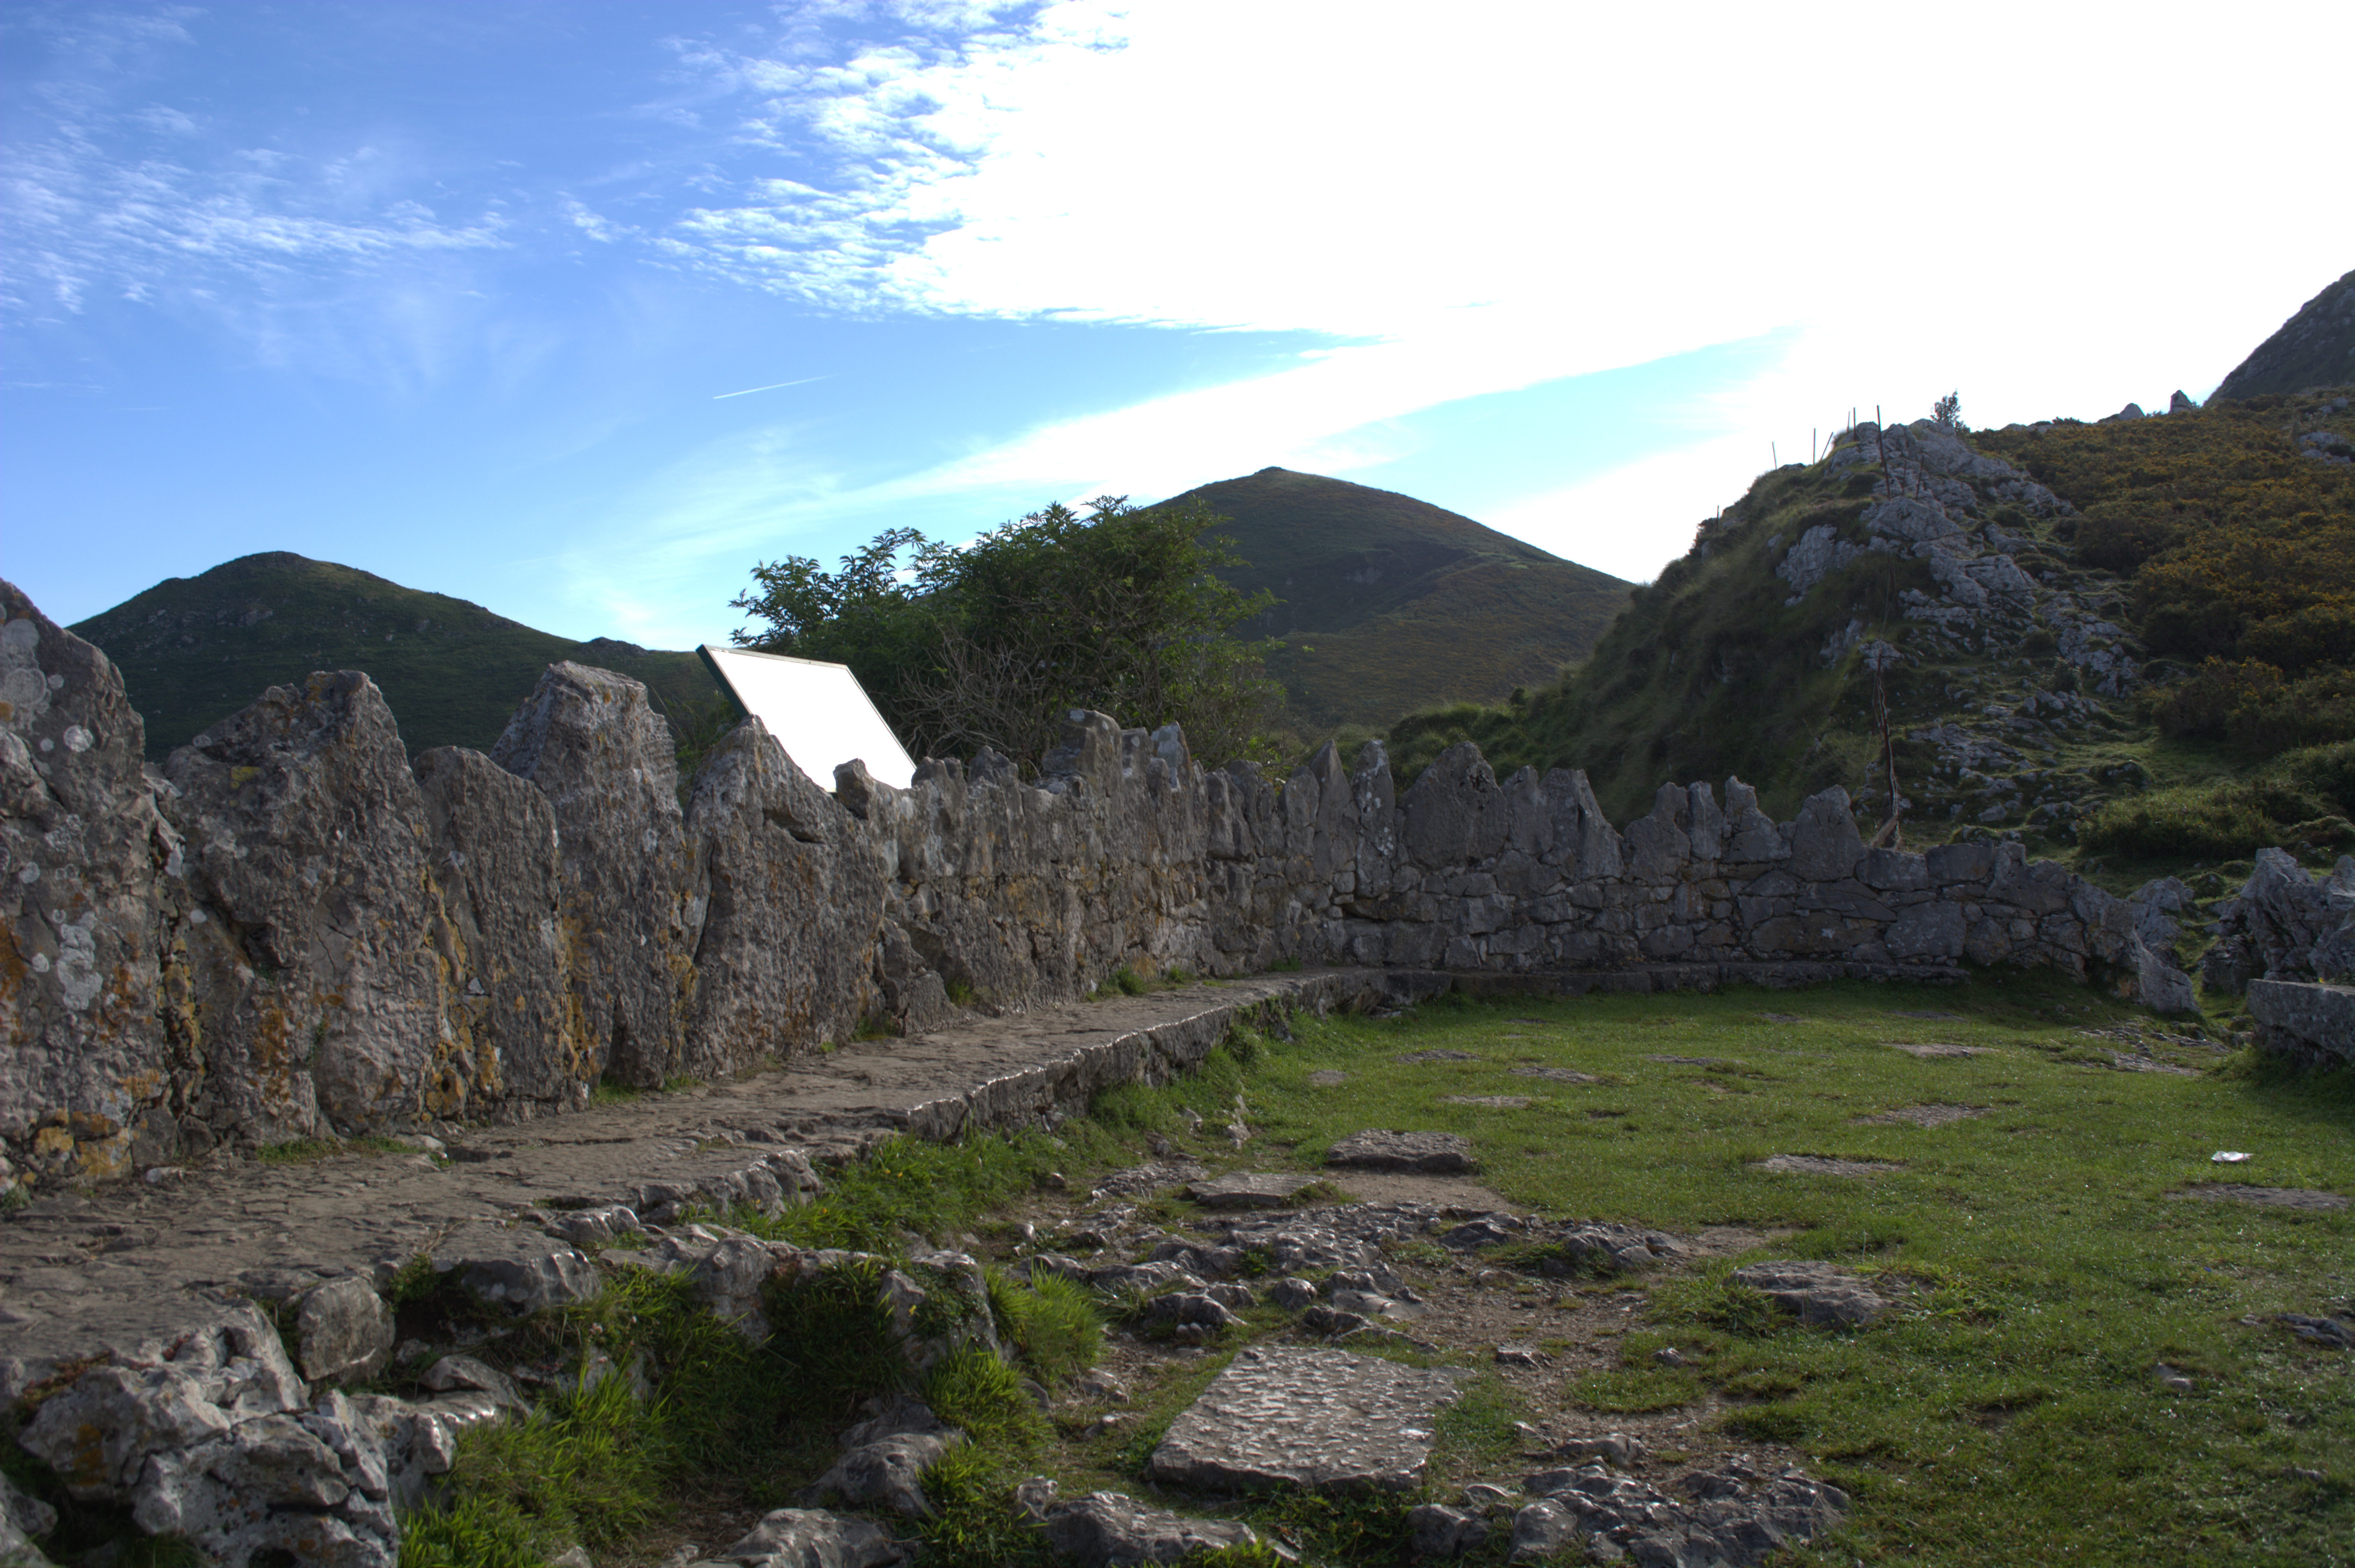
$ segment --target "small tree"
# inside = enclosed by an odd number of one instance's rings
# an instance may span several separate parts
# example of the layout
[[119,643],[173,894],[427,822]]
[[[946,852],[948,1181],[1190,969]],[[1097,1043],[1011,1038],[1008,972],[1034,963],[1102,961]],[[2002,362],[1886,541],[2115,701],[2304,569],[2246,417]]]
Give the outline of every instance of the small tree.
[[1231,630],[1274,602],[1267,593],[1247,598],[1211,574],[1238,560],[1207,532],[1225,520],[1199,504],[1135,508],[1122,496],[1092,501],[1085,516],[1057,503],[957,549],[907,528],[888,530],[829,574],[804,556],[753,567],[758,590],[732,601],[770,626],[735,633],[739,645],[848,663],[889,720],[920,754],[968,755],[985,746],[1030,764],[1056,739],[1064,710],[1098,708],[1134,726],[1181,723],[1194,749],[1207,762],[1266,749],[1259,737],[1282,696],[1261,665],[1273,642],[1241,643]]
[[1933,420],[1940,428],[1960,433],[1967,431],[1969,428],[1959,417],[1959,398],[1957,390],[1937,399],[1934,402]]

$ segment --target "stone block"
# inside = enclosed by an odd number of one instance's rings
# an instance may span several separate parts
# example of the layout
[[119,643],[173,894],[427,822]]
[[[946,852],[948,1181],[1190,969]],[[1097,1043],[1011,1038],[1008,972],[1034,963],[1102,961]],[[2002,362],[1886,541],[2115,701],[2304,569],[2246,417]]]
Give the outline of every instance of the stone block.
[[394,1315],[367,1281],[355,1277],[328,1281],[303,1296],[297,1316],[300,1370],[313,1382],[334,1383],[364,1382],[384,1369],[394,1344]]
[[1846,790],[1836,786],[1806,800],[1793,827],[1788,870],[1804,882],[1827,882],[1846,878],[1853,873],[1865,850],[1850,810],[1850,801]]
[[2246,992],[2250,1013],[2257,1025],[2258,1044],[2263,1049],[2316,1065],[2355,1065],[2355,986],[2264,980],[2249,980]]
[[437,1273],[453,1276],[461,1287],[483,1300],[518,1317],[595,1298],[602,1287],[602,1276],[586,1255],[571,1246],[539,1233],[477,1224],[460,1227],[435,1245],[431,1264]]
[[1456,1134],[1370,1129],[1355,1134],[1331,1146],[1326,1163],[1333,1167],[1442,1174],[1468,1173],[1476,1170],[1468,1140]]
[[1147,1475],[1158,1483],[1221,1491],[1258,1490],[1287,1486],[1342,1492],[1407,1491],[1422,1484],[1438,1413],[1461,1396],[1455,1375],[1334,1351],[1252,1348],[1242,1351],[1168,1430],[1148,1463]]

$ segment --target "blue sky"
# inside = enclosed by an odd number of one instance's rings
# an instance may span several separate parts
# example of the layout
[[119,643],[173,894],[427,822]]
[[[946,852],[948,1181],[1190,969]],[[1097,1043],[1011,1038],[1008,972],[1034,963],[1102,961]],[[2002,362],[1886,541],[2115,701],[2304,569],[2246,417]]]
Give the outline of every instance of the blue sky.
[[559,0],[112,5],[1,0],[0,569],[63,621],[243,553],[286,548],[465,598],[551,631],[676,646],[725,639],[751,563],[792,552],[831,559],[892,524],[960,539],[1056,499],[1160,496],[1274,463],[1410,493],[1623,577],[1648,578],[1776,455],[1789,461],[1854,408],[1913,418],[1950,389],[1977,422],[2102,413],[2210,387],[2355,256],[2355,211],[2330,174],[2355,7],[2289,5],[2188,18],[2127,5],[1836,8],[1192,0],[625,5]]

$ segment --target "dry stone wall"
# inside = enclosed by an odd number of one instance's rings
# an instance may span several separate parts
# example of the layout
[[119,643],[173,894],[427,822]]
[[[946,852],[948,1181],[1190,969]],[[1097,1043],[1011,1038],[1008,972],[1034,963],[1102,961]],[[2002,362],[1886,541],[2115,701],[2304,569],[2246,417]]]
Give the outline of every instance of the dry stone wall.
[[1004,757],[925,763],[904,791],[847,764],[821,789],[751,720],[708,754],[682,807],[669,734],[636,681],[575,664],[552,665],[489,756],[442,747],[409,760],[383,696],[362,673],[325,673],[277,689],[145,770],[140,722],[105,657],[0,584],[0,1188],[116,1176],[212,1145],[396,1129],[438,1119],[513,1120],[580,1107],[603,1075],[634,1085],[722,1075],[877,1026],[921,1031],[969,1008],[1004,1012],[1082,993],[1123,967],[1234,975],[1290,960],[1421,970],[1565,989],[1796,982],[1844,975],[1955,979],[1956,962],[2041,964],[2105,980],[2164,1010],[2190,1006],[2189,981],[2144,941],[2147,913],[2009,845],[1952,845],[1922,854],[1865,849],[1843,791],[1828,790],[1777,824],[1742,781],[1663,786],[1649,813],[1616,829],[1577,769],[1497,779],[1475,747],[1454,747],[1401,793],[1378,742],[1347,766],[1330,745],[1281,783],[1247,764],[1204,769],[1177,728],[1124,731],[1105,715],[1074,712],[1032,784]]

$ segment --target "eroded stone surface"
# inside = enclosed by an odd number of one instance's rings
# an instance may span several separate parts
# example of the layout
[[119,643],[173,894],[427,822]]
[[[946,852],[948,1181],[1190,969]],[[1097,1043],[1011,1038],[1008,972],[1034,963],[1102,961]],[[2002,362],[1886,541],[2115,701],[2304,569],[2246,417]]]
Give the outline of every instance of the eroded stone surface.
[[1891,1172],[1901,1168],[1897,1165],[1881,1161],[1848,1160],[1820,1156],[1777,1154],[1757,1163],[1759,1169],[1779,1172],[1846,1177],[1861,1177]]
[[1193,1553],[1255,1543],[1259,1538],[1249,1527],[1236,1521],[1195,1519],[1146,1506],[1119,1492],[1095,1492],[1082,1498],[1053,1503],[1043,1510],[1043,1531],[1056,1554],[1084,1568],[1113,1568],[1116,1565],[1176,1563]]
[[1856,1275],[1819,1260],[1773,1260],[1747,1265],[1732,1272],[1729,1281],[1758,1291],[1780,1307],[1796,1314],[1805,1325],[1819,1327],[1852,1327],[1871,1323],[1889,1308],[1889,1301]]
[[1233,1172],[1210,1181],[1192,1182],[1188,1189],[1188,1197],[1208,1209],[1225,1209],[1279,1207],[1289,1203],[1301,1191],[1316,1183],[1318,1177],[1288,1173]]
[[908,1559],[911,1550],[874,1520],[811,1509],[783,1509],[772,1511],[751,1531],[715,1558],[704,1560],[687,1568],[889,1568]]
[[1468,1140],[1460,1135],[1428,1131],[1397,1131],[1375,1129],[1359,1132],[1333,1145],[1327,1157],[1327,1166],[1440,1174],[1474,1172],[1476,1169]]
[[1437,1413],[1461,1395],[1455,1375],[1333,1351],[1252,1348],[1240,1352],[1194,1404],[1174,1421],[1148,1464],[1148,1475],[1160,1483],[1209,1489],[1254,1490],[1288,1484],[1324,1491],[1407,1490],[1420,1484],[1429,1457]]
[[1531,1475],[1523,1482],[1526,1492],[1537,1499],[1515,1516],[1512,1561],[1538,1561],[1584,1542],[1590,1557],[1660,1568],[1753,1568],[1784,1545],[1801,1543],[1842,1521],[1849,1505],[1844,1492],[1794,1470],[1772,1476],[1740,1457],[1714,1468],[1688,1472],[1667,1492],[1601,1463]]

